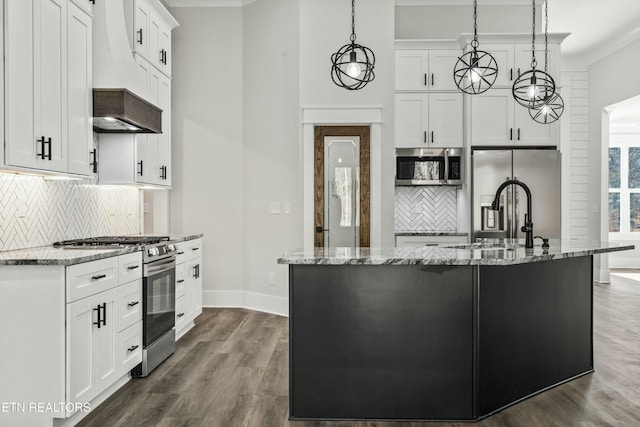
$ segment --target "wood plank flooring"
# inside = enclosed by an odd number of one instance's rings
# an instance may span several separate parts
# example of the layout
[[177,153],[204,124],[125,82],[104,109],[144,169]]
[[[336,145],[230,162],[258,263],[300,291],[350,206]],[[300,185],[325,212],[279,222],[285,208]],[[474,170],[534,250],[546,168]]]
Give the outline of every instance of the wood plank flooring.
[[477,426],[481,427],[520,426],[640,426],[640,282],[612,276],[612,285],[594,285],[595,302],[594,307],[595,373],[587,375],[522,402],[478,423],[392,422],[320,422],[288,421],[288,321],[283,317],[240,309],[206,309],[196,322],[196,327],[178,342],[177,351],[148,378],[141,380],[132,380],[83,420],[79,426],[94,426],[229,427],[234,426],[269,427],[274,426],[313,427],[430,427]]

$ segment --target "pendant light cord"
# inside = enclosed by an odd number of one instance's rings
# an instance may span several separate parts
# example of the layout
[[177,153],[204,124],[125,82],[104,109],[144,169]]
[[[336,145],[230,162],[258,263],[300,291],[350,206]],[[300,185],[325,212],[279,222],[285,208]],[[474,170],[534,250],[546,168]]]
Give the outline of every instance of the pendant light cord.
[[545,4],[545,73],[549,74],[548,73],[548,0],[544,0]]
[[355,43],[356,38],[355,29],[355,0],[352,0],[352,31],[350,39],[350,41],[353,43],[351,44]]
[[473,5],[473,10],[474,30],[474,38],[472,42],[471,43],[472,49],[476,50],[479,44],[478,40],[477,27],[477,0],[474,0]]
[[535,38],[536,34],[535,29],[535,15],[536,11],[535,2],[537,0],[532,0],[533,19],[532,22],[533,22],[532,29],[532,60],[531,65],[533,70],[535,70],[537,63],[535,56]]

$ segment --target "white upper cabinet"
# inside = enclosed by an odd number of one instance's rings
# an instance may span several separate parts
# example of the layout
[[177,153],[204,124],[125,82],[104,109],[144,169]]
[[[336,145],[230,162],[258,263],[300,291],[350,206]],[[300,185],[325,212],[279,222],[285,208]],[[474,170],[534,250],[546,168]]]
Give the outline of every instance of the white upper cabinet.
[[463,99],[461,93],[401,93],[395,93],[395,146],[399,148],[452,147],[463,147]]
[[85,12],[90,15],[92,15],[92,7],[95,3],[95,0],[71,0],[71,1]]
[[395,53],[395,91],[422,91],[429,90],[438,91],[457,90],[453,78],[453,71],[455,64],[462,52],[458,49],[398,49]]
[[89,164],[91,140],[90,126],[91,56],[91,17],[67,0],[6,0],[5,5],[5,21],[11,25],[5,25],[5,165],[11,168],[91,175]]
[[529,115],[528,110],[515,102],[510,89],[492,89],[482,94],[471,96],[471,130],[469,138],[472,146],[548,146],[557,145],[559,140],[559,122],[545,125],[533,121]]
[[133,27],[130,34],[131,38],[133,51],[142,56],[158,69],[168,76],[171,77],[171,30],[179,24],[175,20],[158,0],[134,0],[133,13]]

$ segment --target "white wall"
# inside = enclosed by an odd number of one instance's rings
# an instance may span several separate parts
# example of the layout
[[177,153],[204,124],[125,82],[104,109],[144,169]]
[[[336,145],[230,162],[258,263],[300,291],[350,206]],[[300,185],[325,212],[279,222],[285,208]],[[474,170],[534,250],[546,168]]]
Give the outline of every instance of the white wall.
[[[589,189],[588,202],[590,209],[588,220],[588,238],[595,240],[607,240],[607,226],[606,215],[602,216],[601,210],[607,208],[607,194],[608,178],[601,173],[602,167],[607,158],[603,156],[609,149],[603,145],[602,136],[602,123],[603,109],[610,105],[640,94],[640,79],[633,78],[634,70],[640,69],[640,57],[637,53],[640,49],[640,40],[631,43],[599,61],[589,66],[589,173]],[[595,261],[596,280],[608,281],[608,264],[606,256],[602,256]]]
[[[244,221],[243,257],[244,283],[243,306],[283,314],[288,313],[288,266],[276,264],[277,259],[288,249],[302,246],[302,211],[301,168],[299,149],[299,2],[295,0],[261,0],[243,7],[243,73],[244,185],[243,189]],[[279,203],[280,215],[270,215],[268,209],[271,202]],[[291,214],[284,214],[284,202],[291,204]],[[269,276],[275,273],[275,284],[269,285]]]
[[379,192],[381,200],[381,208],[379,212],[372,210],[371,227],[382,228],[381,246],[394,246],[394,145],[393,138],[394,36],[394,0],[373,0],[356,2],[356,42],[372,49],[375,55],[375,79],[362,89],[357,91],[349,91],[335,85],[330,78],[331,55],[343,45],[348,43],[351,30],[351,3],[343,0],[302,0],[300,4],[300,104],[302,108],[315,107],[355,107],[374,106],[382,108],[382,147],[378,147],[381,157],[376,165],[372,157],[371,169],[377,168],[382,171],[380,183],[372,182],[371,190],[373,199],[375,192]]
[[[450,6],[399,6],[395,8],[395,36],[399,39],[457,39],[462,33],[473,34],[473,9],[469,0],[469,6],[454,5]],[[480,1],[478,7],[478,33],[520,33],[531,34],[532,10],[530,5],[517,5],[483,6]],[[536,19],[536,28],[541,29],[541,8],[537,8]],[[482,38],[480,37],[480,49],[482,45]]]
[[170,232],[175,233],[204,233],[203,254],[203,304],[208,305],[218,304],[228,291],[242,291],[244,272],[243,258],[245,254],[243,243],[245,231],[243,221],[244,202],[243,198],[244,180],[242,113],[243,25],[241,8],[174,8],[170,11],[180,24],[173,32],[172,105],[172,190],[170,194]]

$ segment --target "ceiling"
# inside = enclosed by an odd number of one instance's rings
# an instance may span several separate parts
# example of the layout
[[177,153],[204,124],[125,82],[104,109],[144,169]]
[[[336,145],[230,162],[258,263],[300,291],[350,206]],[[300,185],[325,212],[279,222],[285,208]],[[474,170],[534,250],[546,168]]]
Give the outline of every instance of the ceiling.
[[[640,0],[549,0],[549,32],[568,32],[572,34],[562,43],[563,55],[580,58],[582,63],[589,64],[601,59],[617,49],[634,40],[640,38]],[[170,7],[234,7],[243,6],[258,0],[163,0]],[[474,0],[395,0],[397,6],[410,5],[471,5]],[[481,5],[531,5],[531,0],[481,0]],[[536,0],[538,7],[542,7],[542,0]]]

